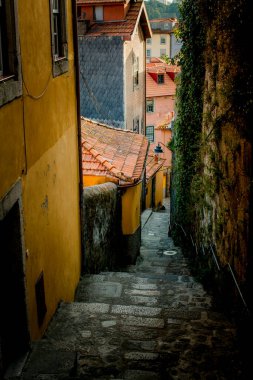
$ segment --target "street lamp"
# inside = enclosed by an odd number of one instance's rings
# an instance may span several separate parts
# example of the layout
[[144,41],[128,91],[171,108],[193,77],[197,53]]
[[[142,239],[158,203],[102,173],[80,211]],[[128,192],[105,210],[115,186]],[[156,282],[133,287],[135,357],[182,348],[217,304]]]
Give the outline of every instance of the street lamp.
[[164,152],[161,147],[159,141],[157,145],[154,149],[154,152],[155,154],[164,153]]

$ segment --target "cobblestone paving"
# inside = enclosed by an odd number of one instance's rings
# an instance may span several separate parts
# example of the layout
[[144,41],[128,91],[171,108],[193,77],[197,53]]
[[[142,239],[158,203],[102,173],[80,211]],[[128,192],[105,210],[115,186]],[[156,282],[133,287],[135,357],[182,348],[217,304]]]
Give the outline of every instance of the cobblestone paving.
[[169,218],[167,202],[166,211],[153,212],[146,210],[142,216],[142,244],[140,256],[135,266],[131,266],[120,272],[104,272],[97,275],[85,275],[78,286],[75,303],[61,303],[44,337],[34,345],[33,349],[22,375],[22,380],[88,379],[93,380],[103,379],[132,380],[183,380],[204,379],[209,380],[242,379],[241,371],[242,367],[237,346],[235,326],[213,307],[211,298],[202,287],[191,275],[187,260],[167,235]]

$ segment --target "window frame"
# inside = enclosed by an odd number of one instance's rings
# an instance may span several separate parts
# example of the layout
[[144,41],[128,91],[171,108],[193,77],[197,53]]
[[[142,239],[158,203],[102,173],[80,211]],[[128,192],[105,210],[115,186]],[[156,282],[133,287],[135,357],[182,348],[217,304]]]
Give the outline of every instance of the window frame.
[[[164,84],[164,74],[158,74],[157,79],[157,83],[160,84]],[[163,78],[161,82],[159,79],[159,78]]]
[[[167,54],[167,53],[166,49],[160,49],[160,57],[161,57]],[[163,51],[163,52],[162,53],[162,51]]]
[[[145,135],[147,139],[151,142],[154,142],[154,125],[150,125],[146,126],[146,128]],[[152,128],[152,132],[148,132],[148,128]],[[151,137],[152,135],[152,139]]]
[[139,57],[137,56],[133,53],[133,89],[138,88],[139,86]]
[[10,1],[0,0],[1,16],[2,21],[1,25],[1,62],[0,85],[0,107],[22,95],[22,86],[21,65],[20,50],[18,26],[18,9],[17,0]]
[[[151,58],[151,49],[146,49],[146,56],[147,58]],[[150,52],[148,55],[148,50]]]
[[[149,113],[154,113],[154,107],[155,109],[154,104],[154,100],[153,98],[151,99],[147,99],[146,102],[146,112]],[[152,104],[148,104],[149,101],[151,103],[152,101]],[[152,108],[152,110],[149,109]]]
[[51,44],[52,56],[53,76],[55,77],[63,74],[68,71],[68,47],[67,24],[67,19],[66,0],[50,0],[51,25]]
[[146,40],[146,44],[151,45],[152,43],[152,38],[147,38]]
[[[161,35],[160,38],[160,43],[161,45],[165,45],[166,43],[166,36]],[[164,43],[163,41],[164,39]]]
[[[104,21],[104,7],[102,6],[93,6],[93,21],[101,22]],[[102,16],[101,18],[97,18],[96,10],[99,10],[97,9],[101,10]]]

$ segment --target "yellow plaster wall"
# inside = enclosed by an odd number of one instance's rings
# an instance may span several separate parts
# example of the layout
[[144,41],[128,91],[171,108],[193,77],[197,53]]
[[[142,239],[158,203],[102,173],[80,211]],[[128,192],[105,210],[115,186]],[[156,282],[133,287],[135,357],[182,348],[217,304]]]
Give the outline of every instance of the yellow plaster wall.
[[[156,207],[162,204],[163,200],[163,192],[164,180],[163,171],[161,170],[157,172],[155,176],[156,177],[155,194],[155,207]],[[149,181],[146,186],[147,191],[146,196],[146,208],[151,208],[152,206],[152,178],[150,178]]]
[[[28,297],[29,301],[28,307],[31,326],[32,339],[38,338],[51,318],[60,300],[69,301],[73,300],[74,293],[80,277],[81,258],[80,251],[80,233],[78,191],[78,179],[76,149],[76,139],[75,128],[70,128],[63,137],[36,162],[24,178],[24,213],[25,241],[28,254],[26,261],[26,273]],[[38,329],[35,293],[35,284],[42,270],[44,274],[47,314],[42,328]],[[65,158],[68,152],[68,159]]]
[[24,145],[23,122],[23,108],[22,99],[18,99],[0,108],[0,198],[2,198],[7,192],[10,187],[15,183],[17,179],[22,173],[22,171],[25,167]]
[[84,187],[87,187],[102,184],[108,182],[113,182],[117,184],[117,181],[112,180],[112,178],[109,178],[105,176],[85,176],[87,175],[83,176],[83,183]]
[[141,211],[140,210],[141,197],[142,185],[142,181],[140,183],[132,187],[126,188],[126,190],[122,197],[122,230],[124,235],[129,235],[134,233],[140,225],[140,215]]
[[149,181],[146,186],[146,208],[151,208],[152,196],[152,181]]
[[155,206],[161,205],[163,200],[163,170],[161,170],[156,173],[156,183],[155,200]]
[[[53,79],[52,72],[51,38],[49,0],[38,1],[35,6],[33,0],[19,0],[18,5],[18,20],[23,80],[23,96],[0,108],[0,198],[6,193],[20,176],[22,180],[22,192],[25,247],[26,251],[25,274],[29,327],[32,341],[41,337],[55,311],[60,300],[71,301],[74,297],[76,287],[80,278],[81,256],[79,198],[79,176],[75,76],[72,24],[71,0],[67,0],[67,23],[69,71]],[[38,328],[35,292],[35,284],[39,275],[43,269],[44,275],[47,312],[43,325]]]

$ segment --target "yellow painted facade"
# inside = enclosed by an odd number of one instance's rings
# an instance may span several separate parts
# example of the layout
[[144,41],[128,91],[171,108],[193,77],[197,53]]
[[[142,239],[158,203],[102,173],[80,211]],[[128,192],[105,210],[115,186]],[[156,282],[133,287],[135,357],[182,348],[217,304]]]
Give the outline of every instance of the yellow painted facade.
[[155,207],[162,205],[163,197],[163,171],[161,168],[156,174],[156,183],[155,200]]
[[141,204],[141,200],[142,182],[141,182],[136,185],[132,187],[128,187],[122,197],[122,227],[123,235],[130,235],[136,232],[140,225],[140,218],[141,212],[140,208]]
[[152,178],[154,178],[154,177],[150,178],[146,186],[146,208],[159,207],[157,206],[162,205],[163,200],[163,196],[164,188],[163,190],[164,183],[164,179],[163,170],[161,169],[155,174],[155,188],[154,201],[154,205],[152,205]]
[[[142,182],[130,187],[125,187],[122,192],[123,192],[122,199],[122,229],[123,235],[133,235],[140,226],[140,217],[141,213],[140,208],[141,198]],[[83,179],[84,187],[87,187],[97,185],[108,182],[113,182],[112,180],[104,176],[84,176]]]
[[[22,96],[0,107],[0,178],[0,199],[3,199],[13,185],[20,179],[22,184],[22,211],[24,231],[24,259],[26,294],[30,339],[35,340],[41,337],[61,300],[72,301],[80,277],[81,261],[79,190],[78,124],[74,56],[72,14],[71,0],[66,1],[68,49],[68,71],[53,78],[52,69],[51,35],[50,20],[50,8],[48,0],[36,2],[36,7],[33,0],[19,0],[18,5],[17,20],[19,31],[22,73]],[[45,300],[47,310],[43,323],[38,326],[35,284],[42,270],[44,274]]]

